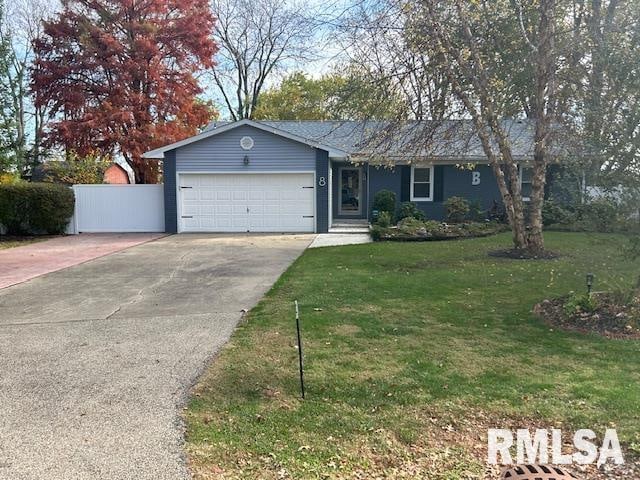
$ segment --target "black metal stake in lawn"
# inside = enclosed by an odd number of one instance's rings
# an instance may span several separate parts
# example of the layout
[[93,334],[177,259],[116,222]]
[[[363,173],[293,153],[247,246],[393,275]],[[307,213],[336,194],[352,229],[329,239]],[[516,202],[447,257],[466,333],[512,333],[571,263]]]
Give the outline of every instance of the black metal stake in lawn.
[[297,300],[295,301],[296,319],[297,338],[298,346],[299,366],[299,370],[301,393],[302,399],[305,399],[304,376],[303,375],[303,354],[301,337],[300,326],[299,313],[299,309]]
[[587,294],[590,296],[592,292],[592,288],[594,280],[594,276],[595,277],[593,273],[588,273],[586,276]]

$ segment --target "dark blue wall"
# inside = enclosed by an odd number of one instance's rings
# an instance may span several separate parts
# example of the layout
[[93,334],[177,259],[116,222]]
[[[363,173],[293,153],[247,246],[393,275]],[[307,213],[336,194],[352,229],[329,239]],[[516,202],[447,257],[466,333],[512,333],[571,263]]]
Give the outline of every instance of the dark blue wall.
[[[480,201],[482,208],[486,210],[490,209],[494,201],[501,202],[501,197],[491,167],[487,165],[477,165],[473,171],[480,171],[480,185],[472,186],[472,170],[458,168],[454,165],[443,165],[434,167],[434,202],[415,202],[420,209],[424,211],[428,219],[444,220],[444,211],[443,202],[453,196],[461,196],[471,202]],[[391,190],[396,193],[398,204],[405,200],[409,201],[409,191],[410,173],[409,166],[398,166],[392,169],[370,166],[369,171],[369,210],[372,210],[374,194],[383,189]]]
[[176,154],[175,149],[164,153],[163,169],[164,191],[164,204],[165,226],[165,232],[170,233],[177,233],[177,210],[176,187]]
[[329,165],[328,152],[316,148],[316,225],[317,233],[324,233],[328,232],[329,224],[328,206],[329,198]]

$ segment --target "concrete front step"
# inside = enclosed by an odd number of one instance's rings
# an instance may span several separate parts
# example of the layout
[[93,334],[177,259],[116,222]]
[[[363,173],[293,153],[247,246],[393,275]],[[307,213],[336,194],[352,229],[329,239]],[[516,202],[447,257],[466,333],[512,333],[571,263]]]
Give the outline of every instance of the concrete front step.
[[368,226],[369,222],[365,219],[361,219],[351,220],[340,219],[340,220],[333,221],[332,226],[347,226],[351,227],[358,226],[362,227],[363,226]]
[[369,234],[369,227],[355,227],[351,226],[347,227],[343,226],[333,226],[328,229],[329,233],[352,234]]

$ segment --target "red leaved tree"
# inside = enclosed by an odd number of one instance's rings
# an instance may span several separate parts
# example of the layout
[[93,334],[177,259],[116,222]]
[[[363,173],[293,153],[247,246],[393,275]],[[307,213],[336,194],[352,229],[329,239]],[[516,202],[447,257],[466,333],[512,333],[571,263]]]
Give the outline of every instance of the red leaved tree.
[[121,154],[132,168],[138,183],[151,183],[157,180],[157,165],[140,158],[145,151],[193,135],[198,127],[206,123],[214,113],[211,107],[196,98],[201,91],[196,76],[199,71],[211,67],[217,47],[211,38],[214,22],[207,0],[63,0],[63,9],[54,20],[45,23],[43,35],[35,41],[36,57],[32,85],[37,104],[50,107],[56,118],[47,132],[50,145],[58,145],[82,155],[97,151],[103,154]]

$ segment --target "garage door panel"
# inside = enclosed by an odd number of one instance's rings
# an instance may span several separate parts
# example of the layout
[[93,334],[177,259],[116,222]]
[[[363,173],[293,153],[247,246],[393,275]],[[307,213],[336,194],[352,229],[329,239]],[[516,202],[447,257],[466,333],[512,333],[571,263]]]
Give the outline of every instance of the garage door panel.
[[213,208],[213,214],[219,216],[229,215],[229,216],[233,215],[233,205],[215,205]]
[[233,223],[232,222],[233,217],[230,215],[221,215],[216,218],[216,220],[215,224],[210,227],[214,228],[212,227],[228,228],[232,227]]
[[237,201],[246,201],[248,197],[247,191],[243,191],[235,190],[232,193],[232,200]]
[[211,200],[215,200],[216,198],[216,191],[211,188],[204,187],[200,191],[199,199],[204,201]]
[[183,205],[183,215],[188,216],[200,215],[200,207],[197,205]]
[[313,232],[315,227],[314,210],[315,206],[314,199],[315,192],[313,188],[302,188],[313,186],[313,174],[181,174],[180,185],[193,187],[180,189],[181,199],[181,216],[190,218],[181,218],[182,231],[239,232],[253,231],[260,232]]
[[183,200],[188,201],[197,200],[199,195],[198,191],[193,189],[193,187],[189,188],[182,188],[181,191],[182,196]]
[[218,201],[229,201],[232,199],[231,192],[229,191],[222,190],[219,190],[215,191],[215,196],[214,198]]

